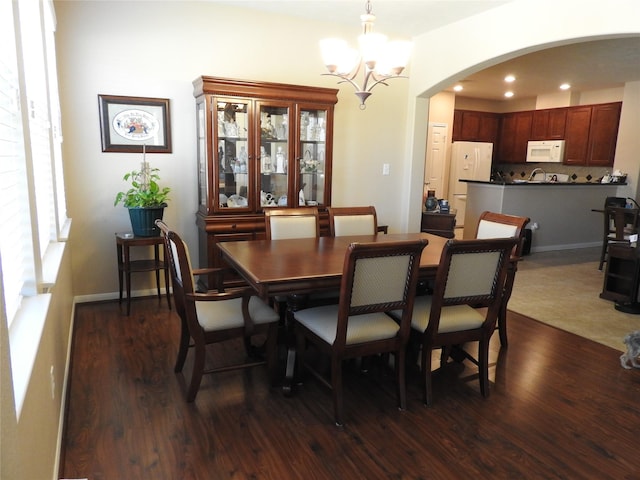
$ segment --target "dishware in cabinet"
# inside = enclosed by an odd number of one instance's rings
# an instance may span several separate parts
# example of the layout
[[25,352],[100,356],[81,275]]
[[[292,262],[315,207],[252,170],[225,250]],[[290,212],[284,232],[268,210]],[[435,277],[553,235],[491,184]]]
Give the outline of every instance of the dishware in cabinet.
[[296,189],[297,193],[296,206],[328,206],[330,202],[331,173],[331,157],[332,117],[328,110],[301,106],[299,113],[299,146],[297,147],[298,159]]
[[259,182],[260,190],[259,207],[264,208],[276,206],[284,207],[291,206],[289,201],[291,188],[290,174],[292,170],[289,164],[291,158],[293,158],[292,146],[289,141],[290,135],[290,128],[289,119],[292,109],[292,105],[267,102],[258,102],[258,107],[260,127],[259,144]]

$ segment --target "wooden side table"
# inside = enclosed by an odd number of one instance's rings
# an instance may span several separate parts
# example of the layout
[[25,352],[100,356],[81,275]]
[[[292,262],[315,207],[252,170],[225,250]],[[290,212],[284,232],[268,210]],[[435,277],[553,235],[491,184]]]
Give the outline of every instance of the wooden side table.
[[446,238],[455,238],[454,230],[456,223],[455,217],[456,213],[454,209],[450,213],[428,212],[422,212],[421,229],[422,232],[434,234]]
[[[131,291],[131,273],[140,272],[155,272],[158,299],[161,300],[160,279],[160,271],[164,270],[165,288],[168,306],[171,310],[171,303],[169,293],[169,278],[168,265],[165,264],[166,254],[164,251],[164,241],[161,236],[155,237],[143,237],[135,236],[131,233],[116,233],[116,241],[118,265],[119,283],[119,303],[122,304],[123,294],[123,279],[126,283],[127,309],[127,315],[130,315]],[[130,247],[147,247],[153,245],[154,255],[152,259],[130,260]],[[159,252],[161,244],[163,247],[163,255],[161,260]]]
[[609,248],[606,271],[605,272],[603,288],[600,298],[616,302],[615,309],[627,313],[640,314],[640,304],[638,301],[638,290],[640,282],[640,252],[638,248],[626,244],[622,245],[611,244]]

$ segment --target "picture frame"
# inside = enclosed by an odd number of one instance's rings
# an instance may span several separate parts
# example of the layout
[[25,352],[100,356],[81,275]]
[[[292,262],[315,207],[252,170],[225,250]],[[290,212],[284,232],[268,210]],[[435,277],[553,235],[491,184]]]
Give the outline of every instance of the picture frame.
[[144,149],[148,153],[172,153],[169,99],[159,98],[135,97],[99,94],[99,111],[102,147],[102,152],[119,152],[142,153]]

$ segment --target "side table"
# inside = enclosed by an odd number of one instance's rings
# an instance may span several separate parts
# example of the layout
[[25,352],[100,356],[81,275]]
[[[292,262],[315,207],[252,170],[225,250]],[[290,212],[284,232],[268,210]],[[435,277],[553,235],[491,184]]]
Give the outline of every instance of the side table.
[[[165,262],[166,254],[164,251],[164,241],[161,236],[155,237],[145,237],[135,236],[130,233],[116,233],[116,241],[119,279],[119,303],[122,304],[123,294],[123,278],[126,283],[127,309],[127,315],[130,315],[131,291],[131,273],[140,272],[155,272],[158,299],[161,300],[160,279],[160,270],[164,271],[165,288],[168,306],[171,310],[171,303],[169,293],[169,276],[168,267]],[[131,260],[130,255],[130,248],[135,247],[147,247],[153,246],[155,256],[151,259]],[[163,248],[163,255],[161,260],[159,252],[161,244]]]
[[456,223],[455,217],[457,212],[453,209],[450,213],[428,212],[423,212],[421,222],[421,231],[424,232],[433,234],[447,238],[454,238],[455,236],[454,230]]
[[640,282],[640,252],[638,248],[625,244],[611,244],[609,249],[602,293],[600,294],[600,298],[616,302],[614,309],[627,313],[634,314],[640,314],[640,304],[638,301],[638,290]]

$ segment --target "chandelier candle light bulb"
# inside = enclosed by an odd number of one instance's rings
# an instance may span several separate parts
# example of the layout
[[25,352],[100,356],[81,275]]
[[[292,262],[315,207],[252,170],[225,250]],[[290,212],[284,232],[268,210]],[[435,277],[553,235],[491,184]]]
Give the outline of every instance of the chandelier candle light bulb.
[[[393,78],[408,78],[401,75],[408,62],[412,48],[412,43],[407,41],[396,41],[388,42],[385,35],[372,32],[376,16],[371,13],[371,4],[369,0],[366,4],[366,13],[361,16],[363,32],[358,38],[360,50],[358,51],[349,47],[346,41],[334,38],[325,39],[320,42],[320,46],[323,60],[328,71],[325,75],[337,76],[342,80],[338,83],[349,82],[356,90],[355,94],[360,100],[360,108],[364,110],[366,100],[371,94],[371,90],[380,83],[387,85],[386,80]],[[355,80],[361,69],[364,76],[362,86],[358,85]]]

